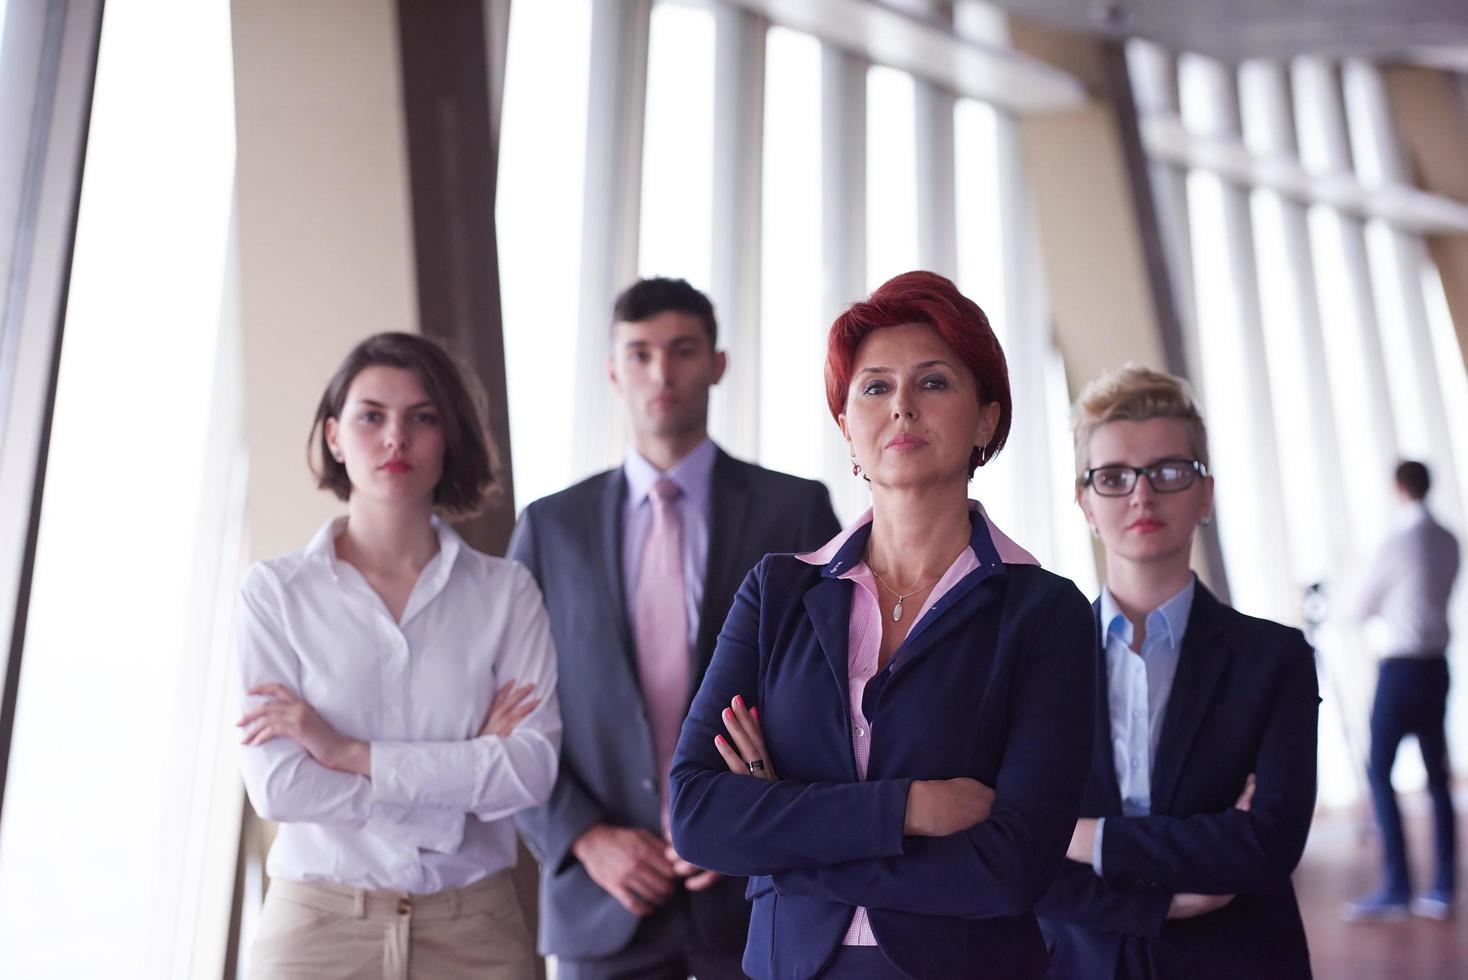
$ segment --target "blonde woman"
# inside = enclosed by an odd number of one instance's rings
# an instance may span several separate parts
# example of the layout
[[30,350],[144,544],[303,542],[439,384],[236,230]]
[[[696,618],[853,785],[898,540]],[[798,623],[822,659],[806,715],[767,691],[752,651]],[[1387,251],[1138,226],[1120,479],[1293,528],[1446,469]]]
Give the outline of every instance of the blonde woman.
[[1308,949],[1290,879],[1306,841],[1315,799],[1317,687],[1312,651],[1298,630],[1241,614],[1218,600],[1193,574],[1188,562],[1196,529],[1212,519],[1213,489],[1205,425],[1184,380],[1133,365],[1090,383],[1075,406],[1076,502],[1105,549],[1106,581],[1098,601],[1096,747],[1083,804],[1063,869],[1037,908],[1052,948],[1052,978],[1168,978],[1309,977]]

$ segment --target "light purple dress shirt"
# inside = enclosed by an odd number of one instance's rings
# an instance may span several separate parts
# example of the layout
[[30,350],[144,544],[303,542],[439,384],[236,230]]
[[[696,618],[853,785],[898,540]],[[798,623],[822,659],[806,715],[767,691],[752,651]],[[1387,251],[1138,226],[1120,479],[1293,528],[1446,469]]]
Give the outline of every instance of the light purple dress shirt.
[[652,519],[652,505],[648,497],[655,483],[665,476],[677,484],[683,492],[675,504],[682,526],[684,593],[687,616],[689,650],[697,640],[709,545],[709,516],[712,472],[718,449],[710,439],[706,439],[664,473],[634,450],[629,449],[623,470],[627,485],[627,495],[624,507],[622,553],[624,590],[628,622],[636,629],[635,599],[643,547]]

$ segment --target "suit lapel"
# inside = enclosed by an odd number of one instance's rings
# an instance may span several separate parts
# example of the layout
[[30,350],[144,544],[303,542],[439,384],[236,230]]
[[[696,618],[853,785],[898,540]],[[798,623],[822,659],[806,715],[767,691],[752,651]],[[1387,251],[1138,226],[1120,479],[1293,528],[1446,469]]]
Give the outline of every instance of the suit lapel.
[[831,577],[823,577],[803,596],[803,602],[813,627],[818,643],[824,654],[841,695],[842,704],[847,702],[850,671],[849,664],[849,629],[853,587],[851,582]]
[[[1003,592],[991,589],[990,595],[971,597],[971,593],[989,578],[1003,574],[1003,565],[977,568],[960,580],[929,610],[904,639],[893,655],[891,674],[893,678],[909,670],[938,644],[929,641],[947,635],[940,628],[949,624],[945,618],[951,608],[966,602],[969,607],[963,615],[967,616],[987,602],[996,600]],[[935,628],[941,630],[930,637],[926,635]]]
[[1106,643],[1099,599],[1093,602],[1093,615],[1097,625],[1096,645],[1097,657],[1097,675],[1094,744],[1091,776],[1092,784],[1098,788],[1102,796],[1097,806],[1100,815],[1120,815],[1122,811],[1119,785],[1116,777],[1112,744]]
[[699,619],[698,640],[691,654],[690,678],[695,690],[707,667],[723,623],[720,616],[710,614],[710,610],[722,610],[748,569],[738,567],[739,543],[743,540],[750,501],[750,492],[747,468],[719,449],[712,470],[708,518],[709,538]]
[[1157,759],[1153,769],[1151,799],[1153,813],[1169,815],[1185,762],[1197,737],[1218,684],[1227,666],[1228,653],[1216,640],[1226,624],[1223,607],[1202,584],[1198,582],[1158,744]]
[[620,467],[607,473],[602,495],[600,527],[602,534],[599,562],[603,585],[602,593],[611,603],[611,619],[616,625],[616,638],[635,680],[637,676],[636,654],[627,613],[627,596],[622,553],[626,491],[626,480]]

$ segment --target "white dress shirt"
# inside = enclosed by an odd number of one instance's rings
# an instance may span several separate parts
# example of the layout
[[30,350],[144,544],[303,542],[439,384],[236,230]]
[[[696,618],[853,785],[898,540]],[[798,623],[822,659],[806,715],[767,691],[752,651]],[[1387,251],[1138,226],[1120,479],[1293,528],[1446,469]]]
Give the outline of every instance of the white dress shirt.
[[[449,527],[435,520],[440,549],[423,569],[398,623],[358,570],[337,558],[334,545],[347,519],[329,522],[304,550],[252,566],[241,589],[238,654],[243,691],[267,682],[280,682],[312,706],[337,733],[370,743],[370,777],[328,769],[313,760],[295,740],[283,736],[241,751],[246,792],[258,813],[281,824],[266,865],[272,877],[425,893],[465,886],[515,863],[514,812],[546,802],[556,778],[561,726],[555,694],[556,657],[540,590],[523,566],[474,551]],[[476,737],[497,688],[509,680],[532,684],[540,705],[507,736]],[[244,697],[246,710],[263,699]]]
[[1442,656],[1449,642],[1448,602],[1459,567],[1459,546],[1453,535],[1434,520],[1422,502],[1404,504],[1369,568],[1356,599],[1353,619],[1373,621],[1373,639],[1383,657]]
[[[1106,645],[1107,687],[1112,756],[1124,817],[1150,815],[1151,781],[1160,737],[1196,590],[1196,579],[1190,576],[1187,584],[1145,617],[1146,635],[1140,651],[1132,651],[1134,628],[1108,589],[1103,587],[1100,605]],[[1101,875],[1105,818],[1099,818],[1093,845],[1092,862],[1094,873]]]
[[675,502],[682,529],[685,607],[687,615],[689,649],[693,649],[697,641],[708,554],[712,472],[718,449],[712,440],[707,438],[664,473],[633,449],[629,449],[623,469],[628,488],[623,517],[623,564],[626,606],[629,625],[636,622],[636,594],[643,548],[651,522],[652,505],[647,496],[660,478],[667,477],[683,491]]

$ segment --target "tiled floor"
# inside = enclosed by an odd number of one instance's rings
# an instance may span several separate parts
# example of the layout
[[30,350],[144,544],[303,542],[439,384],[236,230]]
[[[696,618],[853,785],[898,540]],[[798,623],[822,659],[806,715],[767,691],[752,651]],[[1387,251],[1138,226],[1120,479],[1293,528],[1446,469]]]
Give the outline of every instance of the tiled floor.
[[[1443,923],[1416,919],[1390,924],[1346,924],[1337,916],[1341,902],[1373,890],[1379,882],[1378,849],[1367,812],[1339,811],[1318,816],[1295,880],[1316,976],[1324,980],[1445,980],[1468,977],[1468,914],[1460,907],[1457,919]],[[1418,882],[1426,882],[1431,854],[1431,822],[1425,795],[1402,799],[1409,849]],[[1460,787],[1457,797],[1460,900],[1468,891],[1468,864],[1464,853],[1468,846],[1468,794]]]

